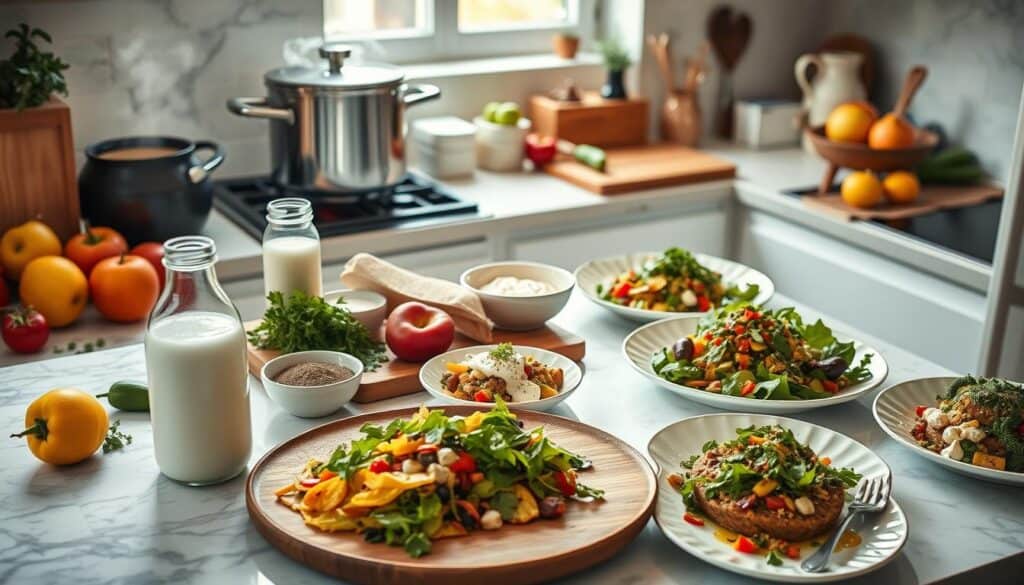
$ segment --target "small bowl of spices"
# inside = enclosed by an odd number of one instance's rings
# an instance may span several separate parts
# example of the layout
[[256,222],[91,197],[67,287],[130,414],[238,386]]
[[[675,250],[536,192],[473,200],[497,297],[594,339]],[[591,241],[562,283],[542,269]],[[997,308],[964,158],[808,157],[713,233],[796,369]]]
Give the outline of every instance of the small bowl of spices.
[[352,399],[359,387],[364,368],[360,360],[350,354],[332,351],[305,351],[281,355],[268,361],[261,370],[261,381],[271,399],[291,414],[301,417],[314,418],[328,415],[336,411]]

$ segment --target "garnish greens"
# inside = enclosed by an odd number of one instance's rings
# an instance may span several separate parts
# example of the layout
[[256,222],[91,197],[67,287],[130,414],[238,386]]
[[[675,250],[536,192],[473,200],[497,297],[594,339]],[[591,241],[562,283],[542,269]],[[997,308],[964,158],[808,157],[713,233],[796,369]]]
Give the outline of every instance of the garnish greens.
[[[993,414],[992,421],[988,431],[1001,442],[1006,451],[1006,469],[1012,471],[1024,471],[1024,438],[1020,434],[1021,427],[1024,422],[1024,387],[1005,380],[994,378],[977,378],[970,376],[963,376],[952,383],[945,398],[949,406],[943,406],[943,410],[950,411],[957,402],[967,399],[973,405],[991,410]],[[972,455],[977,446],[970,444],[971,453],[966,455]],[[963,441],[960,446],[967,447],[967,441]],[[964,460],[970,460],[969,456],[965,456]]]
[[114,451],[122,449],[127,445],[131,445],[133,440],[132,436],[119,430],[121,420],[116,420],[110,427],[102,445],[102,450],[104,454]]
[[511,343],[507,342],[503,342],[489,352],[490,357],[496,361],[501,362],[510,361],[515,358],[515,351]]
[[368,370],[372,370],[386,360],[383,344],[373,340],[366,328],[343,307],[330,304],[320,297],[308,295],[300,291],[294,291],[286,299],[281,292],[273,291],[266,296],[270,304],[260,325],[248,333],[249,341],[259,349],[272,348],[287,353],[312,350],[330,350],[348,353],[359,359]]

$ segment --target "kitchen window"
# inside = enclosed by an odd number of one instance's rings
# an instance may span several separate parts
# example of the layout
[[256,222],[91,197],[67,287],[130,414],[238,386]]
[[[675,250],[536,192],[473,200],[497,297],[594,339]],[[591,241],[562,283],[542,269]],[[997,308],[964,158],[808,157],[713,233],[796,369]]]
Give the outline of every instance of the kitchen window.
[[409,63],[495,57],[551,52],[551,36],[560,31],[574,32],[585,42],[593,36],[596,16],[596,0],[324,0],[324,37],[329,41],[349,42],[361,46],[371,59]]

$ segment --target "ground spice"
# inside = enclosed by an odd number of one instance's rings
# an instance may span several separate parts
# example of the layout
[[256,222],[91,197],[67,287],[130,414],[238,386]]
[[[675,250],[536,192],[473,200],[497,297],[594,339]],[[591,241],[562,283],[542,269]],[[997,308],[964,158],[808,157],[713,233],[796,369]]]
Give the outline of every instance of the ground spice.
[[347,379],[353,376],[354,372],[349,368],[335,364],[318,362],[302,362],[286,368],[273,378],[275,382],[286,385],[295,386],[317,386],[329,384]]

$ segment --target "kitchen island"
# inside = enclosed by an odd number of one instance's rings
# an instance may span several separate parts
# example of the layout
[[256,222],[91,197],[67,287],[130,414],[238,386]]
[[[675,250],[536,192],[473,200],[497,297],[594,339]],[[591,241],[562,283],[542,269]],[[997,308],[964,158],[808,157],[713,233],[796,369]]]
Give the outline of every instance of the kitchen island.
[[[135,441],[121,452],[95,456],[78,465],[59,470],[34,460],[22,441],[8,440],[0,450],[0,465],[4,470],[0,493],[0,583],[74,583],[78,585],[129,583],[241,583],[282,585],[337,582],[292,561],[270,546],[249,522],[244,503],[244,476],[214,487],[186,488],[158,474],[147,414],[111,412]],[[1018,489],[959,476],[916,456],[884,434],[871,417],[870,403],[877,391],[860,400],[795,416],[846,434],[870,447],[888,462],[894,472],[894,495],[908,515],[910,535],[903,552],[885,568],[854,583],[931,583],[999,560],[983,572],[1011,577],[1024,566],[1024,502]],[[554,412],[611,432],[646,454],[646,444],[656,431],[678,419],[715,411],[660,390],[631,369],[619,350],[624,336],[636,326],[588,303],[578,291],[555,321],[587,339],[586,374],[579,390]],[[6,429],[20,430],[26,405],[39,394],[56,386],[76,386],[98,394],[117,379],[146,378],[141,345],[0,368],[0,420]],[[754,583],[697,560],[663,538],[653,519],[639,537],[611,561],[565,581],[572,583]],[[251,463],[281,441],[325,422],[358,413],[433,403],[425,392],[376,403],[350,406],[325,419],[308,420],[292,417],[270,401],[256,379],[251,379],[254,444]],[[883,386],[917,377],[953,375],[946,369],[826,316],[826,321],[877,348],[887,359],[891,371]],[[790,301],[777,295],[771,306],[785,306]],[[799,307],[809,319],[819,315],[809,308]]]

